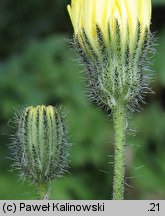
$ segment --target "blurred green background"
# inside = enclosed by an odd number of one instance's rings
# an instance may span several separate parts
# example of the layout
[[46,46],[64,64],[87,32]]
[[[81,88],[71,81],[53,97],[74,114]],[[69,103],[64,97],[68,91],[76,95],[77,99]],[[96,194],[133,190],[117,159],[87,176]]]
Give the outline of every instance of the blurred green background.
[[[9,120],[14,116],[15,109],[27,105],[34,105],[43,104],[50,105],[62,104],[68,112],[67,118],[67,122],[70,129],[70,141],[73,145],[70,151],[70,173],[52,183],[52,199],[110,199],[112,191],[113,159],[113,132],[112,121],[107,119],[105,113],[98,110],[94,104],[89,104],[87,101],[83,84],[83,78],[84,74],[79,72],[84,69],[75,60],[76,56],[68,44],[67,40],[72,37],[72,27],[66,10],[66,6],[69,1],[63,0],[30,0],[26,1],[18,0],[0,0],[0,199],[35,199],[35,187],[27,182],[22,183],[16,172],[10,172],[11,168],[11,162],[8,158],[9,154],[8,145],[10,142],[9,134],[14,133]],[[155,94],[146,96],[147,104],[143,106],[144,109],[139,113],[136,112],[130,123],[131,128],[126,151],[127,156],[126,189],[126,199],[165,199],[165,0],[155,0],[153,10],[152,29],[158,36],[157,46],[158,51],[153,62],[153,69],[155,72],[155,82],[152,84]]]

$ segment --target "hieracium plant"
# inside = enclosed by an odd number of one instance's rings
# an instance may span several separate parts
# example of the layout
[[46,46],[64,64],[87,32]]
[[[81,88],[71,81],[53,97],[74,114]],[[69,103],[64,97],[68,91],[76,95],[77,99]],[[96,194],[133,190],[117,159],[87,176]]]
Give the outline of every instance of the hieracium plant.
[[125,164],[125,152],[126,138],[128,123],[128,117],[132,111],[136,110],[144,100],[144,95],[150,91],[149,85],[151,77],[150,64],[150,59],[154,51],[153,36],[150,31],[151,15],[151,0],[72,0],[70,5],[68,5],[68,10],[74,30],[74,45],[82,58],[87,68],[87,85],[90,99],[97,103],[97,105],[112,111],[115,134],[114,172],[113,193],[113,200],[119,200],[124,199],[124,186]]
[[68,166],[68,143],[64,124],[63,119],[60,108],[56,108],[51,106],[38,106],[36,107],[30,107],[26,108],[17,114],[16,120],[16,124],[17,130],[13,137],[12,142],[10,146],[11,150],[11,157],[14,161],[14,167],[20,171],[20,175],[22,179],[28,179],[32,181],[36,186],[38,193],[38,199],[48,199],[50,191],[49,188],[49,183],[53,180],[62,175],[66,170]]

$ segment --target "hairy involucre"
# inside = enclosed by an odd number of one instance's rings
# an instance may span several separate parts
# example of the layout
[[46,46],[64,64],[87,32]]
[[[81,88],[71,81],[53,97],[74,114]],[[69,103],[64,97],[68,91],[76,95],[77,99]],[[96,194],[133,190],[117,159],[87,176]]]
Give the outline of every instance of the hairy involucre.
[[81,40],[74,35],[74,44],[78,52],[87,66],[87,84],[89,96],[92,101],[96,102],[99,106],[103,106],[108,109],[112,109],[120,101],[124,102],[132,109],[138,108],[140,103],[144,101],[144,97],[146,93],[151,92],[149,84],[152,77],[152,72],[150,69],[151,58],[155,52],[155,39],[152,33],[146,29],[145,34],[142,39],[141,33],[140,24],[139,25],[137,33],[137,38],[134,44],[134,48],[133,49],[129,46],[131,38],[128,29],[127,42],[123,48],[121,34],[118,22],[116,20],[116,36],[115,40],[112,39],[111,34],[110,27],[108,27],[109,42],[106,45],[101,29],[96,25],[98,46],[99,46],[96,51],[88,39],[88,37],[83,29],[81,36]]
[[61,114],[61,109],[50,106],[38,106],[36,107],[29,107],[25,109],[17,115],[16,121],[17,125],[17,131],[12,142],[10,146],[11,150],[12,159],[14,160],[14,167],[18,169],[21,173],[21,177],[30,179],[34,182],[48,182],[53,179],[63,174],[66,170],[68,166],[68,145],[65,127],[63,121]]

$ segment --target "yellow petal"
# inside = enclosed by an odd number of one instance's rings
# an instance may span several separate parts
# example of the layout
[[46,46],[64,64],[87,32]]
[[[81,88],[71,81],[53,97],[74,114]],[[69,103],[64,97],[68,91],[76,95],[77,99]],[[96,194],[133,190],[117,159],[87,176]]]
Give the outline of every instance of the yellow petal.
[[137,28],[138,22],[138,4],[139,0],[124,0],[127,12],[128,22],[129,28],[131,32],[130,32],[132,35],[132,37],[135,33]]
[[122,43],[124,43],[126,39],[127,32],[128,18],[127,13],[126,6],[123,0],[116,0],[116,9],[114,17],[115,15],[115,17],[118,21],[120,27],[120,31]]
[[152,12],[151,0],[139,0],[138,16],[139,20],[141,25],[148,28],[150,27],[151,19],[151,10]]
[[83,12],[82,19],[84,19],[84,28],[88,36],[88,37],[92,37],[94,38],[96,34],[96,27],[95,29],[96,23],[96,5],[95,0],[84,0],[83,7]]

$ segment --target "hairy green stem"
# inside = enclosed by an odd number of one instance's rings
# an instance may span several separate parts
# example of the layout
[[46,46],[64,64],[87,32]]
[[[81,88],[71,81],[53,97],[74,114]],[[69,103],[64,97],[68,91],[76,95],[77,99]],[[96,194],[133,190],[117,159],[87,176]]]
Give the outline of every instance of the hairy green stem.
[[38,183],[38,198],[41,200],[48,200],[49,199],[48,188],[48,184],[41,182],[42,183]]
[[115,138],[114,157],[114,171],[113,190],[113,200],[123,200],[124,198],[124,185],[125,165],[125,154],[126,134],[126,130],[127,112],[126,114],[127,109],[125,104],[121,102],[113,109],[113,117],[115,134]]

